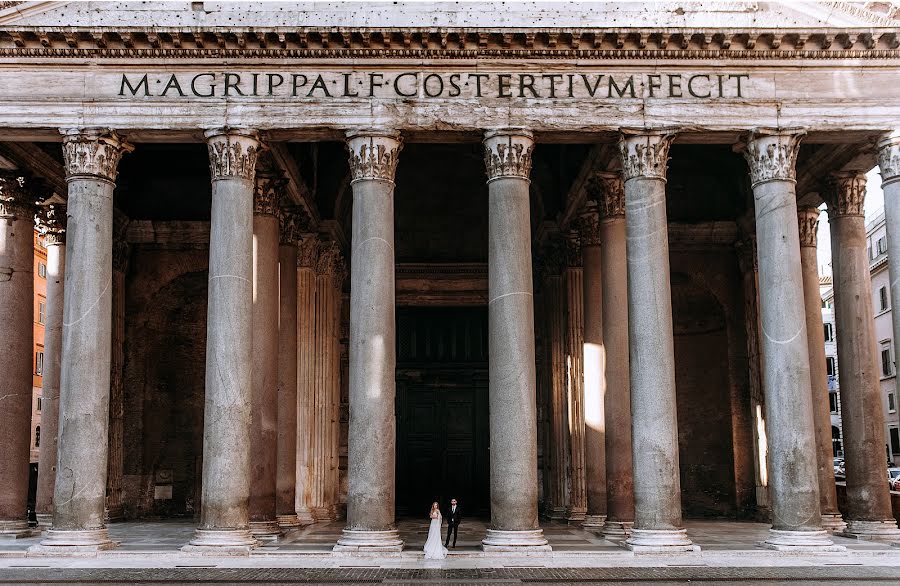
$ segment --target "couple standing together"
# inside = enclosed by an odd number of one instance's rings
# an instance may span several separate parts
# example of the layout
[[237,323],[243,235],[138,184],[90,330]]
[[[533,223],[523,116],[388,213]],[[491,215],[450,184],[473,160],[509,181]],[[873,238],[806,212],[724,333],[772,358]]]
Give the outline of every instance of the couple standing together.
[[447,547],[449,546],[451,534],[453,535],[453,547],[455,548],[457,539],[458,527],[461,519],[460,510],[456,499],[451,499],[447,520],[448,526],[445,543],[442,546],[441,539],[441,535],[442,515],[438,503],[434,501],[429,516],[431,520],[429,528],[428,537],[424,547],[425,559],[444,559],[448,552]]

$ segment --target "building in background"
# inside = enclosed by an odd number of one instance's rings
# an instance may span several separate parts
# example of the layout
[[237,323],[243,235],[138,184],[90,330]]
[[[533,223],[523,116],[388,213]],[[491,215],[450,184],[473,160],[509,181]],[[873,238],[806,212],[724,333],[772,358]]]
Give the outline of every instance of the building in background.
[[40,445],[41,421],[41,399],[44,352],[44,327],[46,312],[47,254],[44,238],[35,231],[34,236],[34,333],[32,403],[32,411],[30,457],[32,468],[36,469]]
[[835,456],[843,457],[839,385],[837,373],[837,349],[835,333],[834,303],[833,294],[833,284],[831,275],[822,275],[820,279],[820,292],[822,296],[822,319],[824,331],[827,377],[829,394],[829,405],[831,416],[831,427],[833,451]]

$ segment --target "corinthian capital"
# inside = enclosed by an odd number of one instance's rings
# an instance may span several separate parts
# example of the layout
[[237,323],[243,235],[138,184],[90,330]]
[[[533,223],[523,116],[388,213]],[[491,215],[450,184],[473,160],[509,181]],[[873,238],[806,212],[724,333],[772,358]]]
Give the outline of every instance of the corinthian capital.
[[332,278],[336,288],[340,288],[345,276],[345,264],[341,252],[340,247],[336,242],[330,241],[319,242],[316,264],[316,271],[317,275]]
[[347,134],[346,144],[349,152],[349,163],[351,174],[351,183],[364,180],[378,180],[393,183],[402,145],[402,141],[399,132],[393,131],[352,131]]
[[32,217],[34,206],[34,198],[27,184],[27,178],[22,174],[16,171],[5,171],[0,171],[0,217],[5,219],[28,218]]
[[595,173],[590,182],[591,196],[596,200],[601,218],[610,218],[625,215],[625,205],[624,182],[621,173],[604,171]]
[[232,178],[254,180],[256,164],[260,150],[260,144],[257,132],[249,129],[225,127],[206,131],[204,135],[207,141],[209,157],[211,177],[213,181]]
[[656,131],[623,129],[619,143],[624,180],[636,178],[654,178],[665,179],[666,173],[669,149],[675,137],[675,133],[668,131]]
[[486,131],[483,142],[485,162],[488,182],[501,178],[517,178],[529,180],[534,144],[532,132],[522,129],[502,129]]
[[267,176],[257,175],[255,180],[254,199],[254,215],[276,215],[278,211],[279,202],[287,181],[281,177],[275,176]]
[[579,216],[578,221],[579,238],[581,242],[582,246],[596,246],[600,245],[599,229],[600,221],[600,216],[596,202],[589,200],[584,206]]
[[865,173],[858,171],[836,172],[831,174],[828,191],[824,199],[826,200],[829,217],[854,216],[864,216],[864,210],[866,178]]
[[298,242],[298,257],[297,264],[298,268],[306,268],[315,270],[318,258],[319,240],[315,234],[302,234]]
[[289,245],[297,245],[301,242],[302,233],[306,223],[303,211],[297,206],[283,206],[278,209],[277,216],[279,221],[280,233],[280,244]]
[[56,245],[64,245],[67,220],[66,209],[66,204],[49,204],[40,206],[35,216],[35,223],[38,231],[44,239],[47,246]]
[[882,185],[886,185],[900,179],[900,128],[883,136],[876,145],[878,161],[882,178]]
[[116,178],[118,164],[124,154],[133,151],[134,147],[113,131],[106,129],[90,128],[92,129],[69,129],[61,131],[63,135],[63,151],[65,172],[67,181],[78,178],[86,178],[101,179],[114,182]]
[[788,130],[758,129],[751,132],[749,139],[743,154],[749,165],[752,186],[769,181],[795,181],[796,171],[796,161],[801,139],[806,132],[796,129]]
[[811,206],[805,206],[798,209],[799,235],[801,247],[817,247],[817,233],[820,211],[817,207]]
[[565,236],[565,243],[566,263],[568,267],[581,267],[583,263],[582,258],[582,240],[581,242],[579,231],[575,230],[569,230]]

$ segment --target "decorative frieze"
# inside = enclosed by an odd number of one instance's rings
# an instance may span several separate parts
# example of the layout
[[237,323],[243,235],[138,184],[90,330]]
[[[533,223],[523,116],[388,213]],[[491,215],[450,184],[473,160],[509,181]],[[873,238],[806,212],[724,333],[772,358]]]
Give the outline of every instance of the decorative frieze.
[[623,130],[619,143],[624,177],[625,181],[636,178],[654,178],[665,179],[666,173],[669,149],[675,137],[674,133],[666,131]]
[[828,191],[825,197],[830,217],[853,216],[864,216],[864,209],[866,178],[865,173],[860,171],[852,171],[848,172],[835,172],[831,174]]
[[32,216],[34,208],[34,199],[27,185],[27,180],[24,175],[16,171],[5,171],[0,171],[0,218],[7,219],[27,218]]
[[621,173],[617,172],[602,171],[596,173],[591,179],[589,184],[593,188],[591,194],[596,201],[599,207],[599,211],[602,218],[611,218],[625,215],[625,202],[624,181]]
[[66,208],[65,204],[52,203],[45,205],[39,207],[35,217],[35,223],[38,231],[44,239],[46,246],[61,245],[65,245],[65,238],[67,219]]
[[798,208],[799,235],[800,243],[800,247],[817,247],[817,233],[820,211],[817,207],[811,206],[806,206]]
[[579,237],[582,246],[600,246],[599,228],[600,222],[600,216],[597,203],[590,200],[585,203],[577,221],[578,227]]
[[882,186],[883,186],[900,179],[900,130],[896,130],[883,136],[877,143],[877,156],[882,178]]
[[806,132],[796,129],[777,130],[773,129],[759,129],[752,131],[743,154],[750,168],[751,182],[753,186],[768,181],[795,181],[796,173],[796,161],[801,139]]
[[281,177],[275,176],[267,176],[257,175],[255,180],[254,199],[254,215],[277,215],[280,201],[284,186],[286,185],[287,181]]
[[486,132],[483,143],[486,170],[489,182],[501,178],[517,178],[529,180],[532,161],[532,155],[534,144],[532,132],[522,129],[505,129]]
[[402,149],[402,142],[400,134],[394,131],[354,131],[348,133],[346,143],[349,153],[349,163],[351,174],[351,183],[364,180],[379,180],[393,183],[399,158],[399,153]]
[[213,181],[217,180],[234,178],[250,180],[254,180],[256,163],[261,149],[257,132],[249,129],[225,127],[206,131],[205,135],[208,147],[211,177]]
[[63,135],[63,145],[64,167],[67,181],[78,178],[103,179],[112,182],[116,180],[118,163],[124,154],[133,151],[134,147],[115,132],[108,129],[97,128],[79,129],[75,128],[61,131]]

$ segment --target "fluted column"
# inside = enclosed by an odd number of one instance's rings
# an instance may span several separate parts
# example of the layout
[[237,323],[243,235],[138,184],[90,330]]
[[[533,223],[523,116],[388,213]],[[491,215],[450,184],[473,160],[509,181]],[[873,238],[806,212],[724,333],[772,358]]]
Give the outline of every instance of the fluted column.
[[586,517],[582,526],[593,531],[601,531],[606,518],[607,502],[605,441],[606,431],[604,408],[604,398],[606,390],[606,353],[603,342],[602,281],[602,256],[599,226],[599,212],[595,201],[588,201],[579,219],[579,225],[583,274],[583,325],[584,417],[584,456],[586,499]]
[[629,334],[626,244],[625,194],[622,173],[602,172],[596,175],[596,197],[600,217],[599,232],[602,274],[602,315],[607,316],[602,325],[602,346],[605,357],[605,448],[607,515],[601,533],[609,539],[620,540],[629,535],[634,521],[634,490],[633,475],[631,399],[629,371]]
[[316,278],[315,269],[319,247],[318,239],[313,234],[306,234],[300,241],[297,260],[297,409],[297,461],[296,484],[296,511],[301,524],[308,524],[316,522],[312,512],[315,457],[313,451],[315,426],[314,401],[315,385],[316,339]]
[[817,250],[817,233],[820,210],[812,205],[798,209],[801,262],[810,368],[811,396],[815,434],[821,517],[823,528],[832,532],[845,530],[846,526],[837,507],[837,497],[834,473],[830,407],[826,365],[824,332],[822,317],[822,301],[819,282]]
[[278,388],[277,395],[277,463],[276,486],[276,519],[280,528],[293,528],[301,525],[296,510],[298,415],[298,315],[297,264],[298,258],[297,245],[300,239],[300,217],[295,210],[282,208],[279,213],[280,233],[279,258]]
[[566,234],[567,266],[565,274],[566,292],[566,363],[568,430],[567,436],[570,456],[569,477],[569,495],[566,515],[567,521],[584,521],[587,510],[587,498],[585,482],[585,422],[584,399],[584,291],[581,246],[579,234],[575,229]]
[[846,466],[846,535],[862,539],[893,540],[900,538],[900,531],[892,514],[890,494],[885,479],[885,441],[878,361],[874,325],[874,315],[864,212],[865,186],[866,181],[864,172],[832,173],[831,188],[825,196],[828,209],[831,238],[835,304],[835,324],[838,357],[843,443]]
[[400,134],[392,131],[357,131],[348,133],[347,139],[353,196],[350,320],[349,379],[349,408],[347,524],[335,550],[400,550],[403,546],[395,525],[395,354],[395,330],[394,177],[401,147]]
[[36,499],[36,515],[40,527],[47,528],[52,524],[53,500],[57,462],[59,410],[59,398],[65,265],[65,239],[66,215],[65,205],[50,203],[39,212],[38,225],[47,247],[47,289],[44,346],[44,367],[42,381],[42,408],[41,445],[39,451],[38,479]]
[[768,448],[769,490],[772,514],[772,527],[764,546],[786,550],[823,549],[831,547],[831,538],[821,528],[814,428],[811,402],[809,360],[795,189],[795,161],[802,132],[760,130],[751,134],[744,154],[749,166],[755,203],[756,229],[759,271],[759,289]]
[[63,132],[64,167],[68,186],[66,270],[65,274],[59,412],[57,475],[54,488],[54,506],[52,527],[36,550],[48,552],[111,548],[115,545],[108,537],[105,521],[105,500],[108,460],[112,309],[113,197],[118,163],[122,155],[133,148],[114,133],[99,129],[81,130],[76,129]]
[[277,429],[278,357],[278,341],[279,277],[278,268],[279,222],[276,216],[284,180],[267,170],[266,175],[257,170],[255,183],[253,220],[253,328],[250,463],[251,468],[249,509],[251,534],[258,539],[269,540],[277,538],[282,532],[276,521]]
[[200,524],[192,541],[184,549],[188,551],[247,551],[257,543],[249,531],[250,464],[253,324],[253,248],[255,169],[259,148],[257,133],[249,129],[223,128],[206,132],[212,183],[212,189],[204,423],[203,469]]
[[33,227],[34,201],[24,176],[15,171],[4,171],[0,176],[0,366],[4,374],[0,383],[0,538],[29,536],[27,513],[31,427],[34,279],[33,264]]
[[668,154],[673,135],[665,132],[638,131],[624,133],[620,141],[624,183],[626,214],[630,366],[633,449],[634,483],[635,523],[627,545],[636,551],[684,551],[693,548],[682,522],[674,363],[674,349],[666,208],[666,173]]
[[484,142],[489,198],[488,206],[489,234],[488,262],[489,292],[489,396],[491,463],[490,491],[491,497],[491,524],[482,543],[485,550],[550,549],[537,522],[537,476],[534,330],[529,179],[534,144],[532,134],[524,129],[486,131]]
[[121,521],[124,516],[123,489],[124,459],[124,386],[123,382],[125,317],[125,281],[128,265],[130,248],[125,233],[130,219],[117,210],[114,215],[113,251],[112,315],[109,416],[109,442],[106,499],[106,521]]

